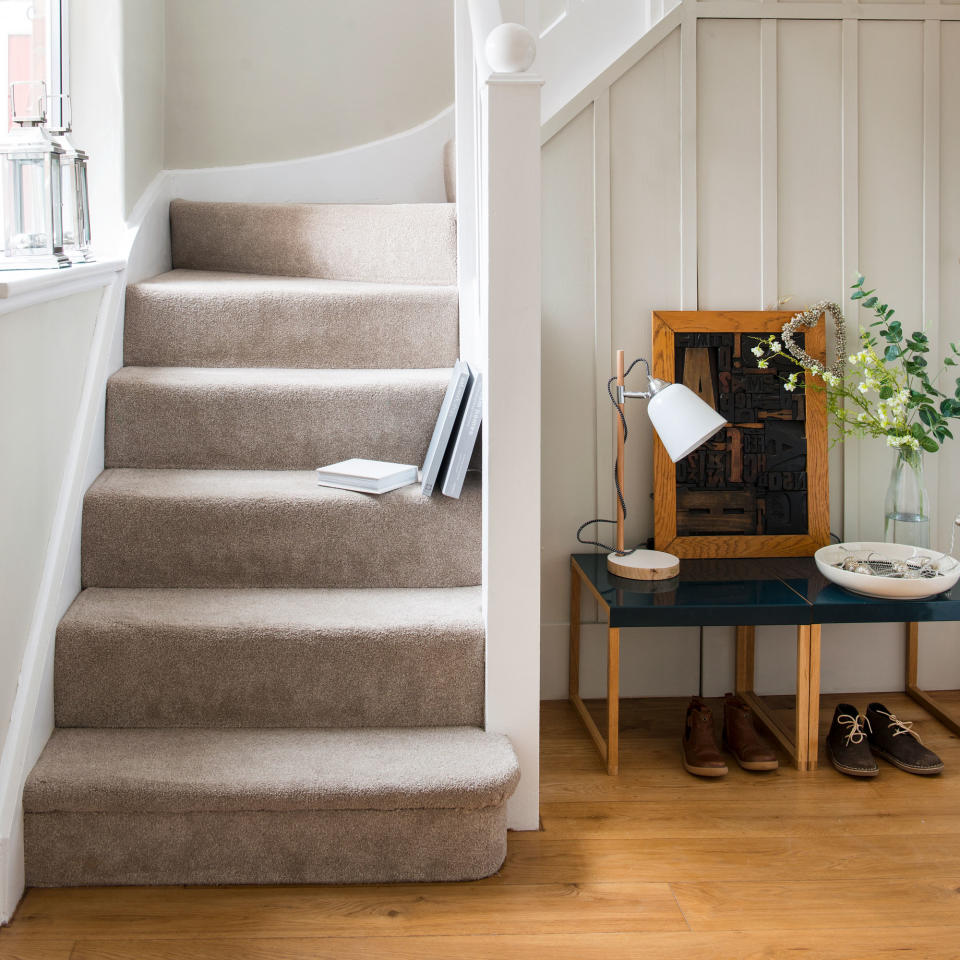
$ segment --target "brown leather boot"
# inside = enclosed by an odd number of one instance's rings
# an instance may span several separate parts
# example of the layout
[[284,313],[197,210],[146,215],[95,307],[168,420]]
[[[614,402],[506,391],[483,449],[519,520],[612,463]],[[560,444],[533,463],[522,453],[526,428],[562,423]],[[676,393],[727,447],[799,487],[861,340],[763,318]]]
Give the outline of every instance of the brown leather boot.
[[775,754],[756,729],[752,710],[741,697],[727,693],[724,700],[723,742],[742,768],[749,771],[765,771],[778,769],[778,761]]
[[687,707],[684,734],[682,740],[682,756],[684,769],[693,775],[705,777],[719,777],[728,774],[728,768],[716,743],[712,713],[705,702],[700,697],[693,697]]

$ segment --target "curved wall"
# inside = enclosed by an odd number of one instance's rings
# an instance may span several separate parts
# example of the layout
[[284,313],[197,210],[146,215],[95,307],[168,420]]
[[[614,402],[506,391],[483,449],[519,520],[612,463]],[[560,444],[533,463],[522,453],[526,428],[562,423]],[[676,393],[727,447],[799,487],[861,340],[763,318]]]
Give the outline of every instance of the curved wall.
[[410,129],[435,116],[453,102],[453,4],[448,0],[272,0],[267,4],[256,0],[166,0],[164,168],[187,169],[293,159],[327,153],[373,141]]

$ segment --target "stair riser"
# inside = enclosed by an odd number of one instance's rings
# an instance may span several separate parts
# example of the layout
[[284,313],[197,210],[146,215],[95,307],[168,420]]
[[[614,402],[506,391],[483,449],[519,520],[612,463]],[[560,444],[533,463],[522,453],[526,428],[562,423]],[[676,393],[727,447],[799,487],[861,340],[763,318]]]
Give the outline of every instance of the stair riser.
[[269,499],[245,498],[213,500],[198,496],[146,497],[95,485],[86,496],[83,513],[82,570],[84,586],[146,587],[437,587],[472,586],[481,583],[481,506],[479,486],[470,484],[458,501],[440,496],[428,499],[399,492],[378,497],[359,494],[334,498],[325,497],[318,487],[316,498]]
[[27,885],[35,887],[102,885],[345,883],[437,882],[480,879],[497,871],[506,856],[506,806],[502,805],[477,809],[362,810],[165,813],[59,813],[27,814],[24,819]]
[[187,296],[166,284],[144,284],[127,289],[124,337],[125,365],[156,366],[328,368],[418,368],[451,367],[457,358],[459,337],[457,292],[455,287],[388,295],[298,295],[287,292],[274,296],[256,293],[230,294],[197,291]]
[[406,631],[368,637],[353,635],[329,636],[305,632],[224,629],[203,633],[119,623],[109,628],[82,628],[67,621],[56,633],[55,704],[57,727],[353,727],[479,725],[483,724],[484,642],[482,629]]
[[106,467],[148,468],[249,469],[307,470],[355,457],[419,465],[423,461],[446,387],[445,379],[434,378],[433,382],[344,386],[233,386],[226,384],[158,384],[115,379],[107,386]]
[[206,203],[174,200],[170,208],[172,260],[174,268],[391,283],[456,284],[456,207],[451,204],[422,204],[406,205]]

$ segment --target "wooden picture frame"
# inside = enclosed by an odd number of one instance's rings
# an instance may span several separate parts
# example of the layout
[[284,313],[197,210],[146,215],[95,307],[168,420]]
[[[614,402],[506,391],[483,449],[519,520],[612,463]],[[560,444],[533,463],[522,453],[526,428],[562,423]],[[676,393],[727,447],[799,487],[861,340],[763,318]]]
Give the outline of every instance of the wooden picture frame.
[[[675,466],[659,439],[654,435],[654,500],[656,548],[682,558],[808,556],[830,542],[827,422],[826,398],[822,389],[810,388],[811,374],[802,372],[804,386],[791,393],[781,390],[778,401],[772,393],[773,382],[766,371],[758,370],[746,338],[779,333],[795,311],[653,311],[653,376],[672,382],[685,382],[723,414],[734,412],[723,432]],[[819,361],[825,359],[825,326],[823,322],[803,333],[804,350]],[[747,395],[740,387],[762,374],[764,395]],[[782,471],[767,470],[768,451],[788,450],[780,459]],[[770,367],[778,375],[800,369],[781,359]],[[705,480],[688,481],[678,490],[678,478],[694,476]],[[801,463],[796,438],[802,438],[802,470],[793,469]],[[746,444],[762,452],[743,456]],[[777,446],[782,437],[792,438],[792,443]],[[678,518],[678,497],[686,506]],[[688,366],[687,350],[697,351]],[[804,428],[787,427],[786,423],[804,423]]]

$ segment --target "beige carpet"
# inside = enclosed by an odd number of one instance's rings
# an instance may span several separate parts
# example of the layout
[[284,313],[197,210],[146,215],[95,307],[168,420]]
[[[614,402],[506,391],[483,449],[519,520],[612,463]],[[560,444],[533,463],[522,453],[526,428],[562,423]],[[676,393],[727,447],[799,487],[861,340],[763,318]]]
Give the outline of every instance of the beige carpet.
[[55,661],[55,730],[24,791],[27,883],[31,885],[234,883],[332,883],[475,879],[497,870],[505,854],[505,805],[520,775],[509,741],[483,731],[484,647],[480,592],[481,490],[474,476],[459,500],[421,497],[416,485],[377,497],[317,487],[312,467],[353,456],[422,463],[458,344],[454,207],[450,206],[203,204],[174,201],[171,212],[174,271],[128,289],[124,368],[111,378],[106,396],[106,469],[86,493],[82,515],[82,591],[58,628]]

